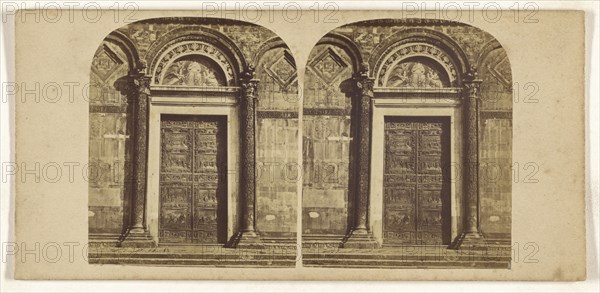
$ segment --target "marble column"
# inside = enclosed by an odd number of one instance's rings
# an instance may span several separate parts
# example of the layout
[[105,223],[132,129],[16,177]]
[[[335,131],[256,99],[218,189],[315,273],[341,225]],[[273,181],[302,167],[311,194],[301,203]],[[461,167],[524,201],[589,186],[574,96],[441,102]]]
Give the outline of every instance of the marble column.
[[482,80],[478,79],[475,69],[472,67],[463,82],[464,88],[463,110],[464,112],[464,135],[466,139],[464,147],[464,169],[463,174],[464,178],[463,182],[464,196],[463,204],[464,208],[464,221],[463,232],[459,237],[455,245],[456,248],[481,244],[484,239],[479,230],[479,155],[478,151],[479,143],[479,115],[478,104],[480,100],[480,87]]
[[148,151],[147,153],[148,141],[148,117],[149,107],[150,85],[151,77],[145,74],[146,68],[144,63],[140,62],[135,72],[130,75],[130,86],[131,102],[134,103],[133,108],[133,112],[130,118],[134,120],[133,126],[132,137],[134,149],[133,153],[133,185],[132,192],[130,196],[130,214],[131,216],[129,226],[121,242],[121,246],[128,246],[141,247],[156,246],[147,229],[145,219],[147,169]]
[[356,107],[355,116],[352,118],[354,123],[358,124],[356,135],[356,154],[358,159],[355,173],[356,185],[351,188],[354,192],[354,215],[353,224],[348,234],[344,240],[343,246],[354,248],[373,248],[377,247],[377,242],[375,241],[369,228],[369,208],[370,186],[371,134],[371,101],[373,97],[373,93],[374,79],[369,77],[368,65],[363,63],[358,73],[353,77],[354,91],[354,98],[353,107]]
[[254,78],[254,69],[250,66],[242,75],[240,82],[240,159],[241,163],[240,178],[240,200],[241,218],[239,232],[235,240],[234,246],[261,246],[262,242],[255,226],[256,181],[255,166],[256,138],[256,106],[258,99],[258,90],[259,80]]

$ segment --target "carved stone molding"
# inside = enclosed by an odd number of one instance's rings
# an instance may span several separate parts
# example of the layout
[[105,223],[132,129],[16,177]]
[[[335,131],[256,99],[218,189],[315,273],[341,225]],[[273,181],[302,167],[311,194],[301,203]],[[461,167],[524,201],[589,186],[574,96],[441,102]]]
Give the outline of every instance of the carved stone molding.
[[249,79],[251,80],[243,81],[240,86],[241,96],[242,99],[251,100],[257,100],[258,98],[258,88],[259,80],[255,79]]
[[134,75],[132,75],[132,84],[133,94],[137,96],[138,97],[141,95],[145,95],[147,98],[150,94],[150,89],[151,77],[146,75],[143,73],[138,73]]
[[153,82],[156,84],[162,84],[163,73],[170,64],[183,56],[196,54],[206,56],[215,62],[220,66],[226,77],[228,84],[233,84],[234,74],[234,70],[227,56],[218,48],[211,44],[197,41],[190,41],[179,43],[170,47],[162,53],[160,58],[157,63],[153,74],[154,78]]
[[421,56],[422,57],[426,57],[434,60],[442,66],[446,70],[450,80],[451,86],[455,86],[457,83],[458,76],[456,67],[451,56],[442,49],[430,44],[424,43],[411,43],[390,48],[387,53],[387,57],[383,60],[379,66],[377,76],[377,86],[385,86],[388,73],[395,65],[408,58]]
[[370,78],[366,78],[358,80],[355,81],[356,91],[360,96],[367,97],[373,97],[374,85],[374,79]]
[[309,63],[308,67],[324,84],[328,86],[333,86],[334,82],[338,81],[341,76],[350,69],[349,63],[345,61],[344,58],[333,49],[332,50],[332,46],[328,46]]
[[297,84],[297,71],[294,59],[290,52],[287,49],[282,52],[278,54],[274,61],[269,64],[262,64],[262,68],[266,73],[273,81],[277,83],[282,90],[287,91],[292,85]]

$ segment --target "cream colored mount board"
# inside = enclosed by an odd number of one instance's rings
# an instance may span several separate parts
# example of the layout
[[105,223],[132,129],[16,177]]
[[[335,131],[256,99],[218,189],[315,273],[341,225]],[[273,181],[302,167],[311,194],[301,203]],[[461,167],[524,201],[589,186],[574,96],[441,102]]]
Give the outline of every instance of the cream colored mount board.
[[8,257],[18,279],[163,279],[350,280],[585,280],[584,179],[584,13],[576,11],[538,11],[532,21],[507,10],[496,22],[475,11],[473,19],[458,20],[403,18],[402,11],[339,11],[328,21],[301,16],[295,23],[277,13],[252,22],[206,16],[200,11],[135,11],[135,21],[101,17],[95,22],[65,18],[53,23],[30,21],[22,10],[16,17],[16,86],[12,95],[16,110],[15,239]]

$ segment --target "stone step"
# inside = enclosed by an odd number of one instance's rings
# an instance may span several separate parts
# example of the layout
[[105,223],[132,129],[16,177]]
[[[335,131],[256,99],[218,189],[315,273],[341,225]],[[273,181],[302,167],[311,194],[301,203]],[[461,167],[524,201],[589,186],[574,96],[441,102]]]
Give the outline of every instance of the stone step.
[[[310,250],[313,249],[328,249],[343,248],[342,241],[314,240],[303,240],[302,244],[302,248]],[[455,251],[460,250],[466,251],[468,250],[483,251],[492,251],[503,250],[509,251],[512,249],[510,243],[498,242],[486,242],[485,245],[475,246],[468,247],[466,246],[460,249],[450,249]],[[413,245],[389,244],[384,244],[380,249],[404,249],[415,248],[428,249],[437,248],[448,249],[448,246],[442,245],[419,245],[421,246]]]
[[338,260],[334,261],[330,260],[323,260],[303,259],[303,265],[309,267],[347,268],[405,268],[409,269],[432,268],[475,268],[498,269],[506,269],[510,268],[510,262],[488,261],[407,261],[383,260],[374,261],[372,260]]
[[[483,246],[465,246],[458,249],[450,248],[445,245],[393,245],[387,244],[380,247],[374,249],[381,250],[421,250],[429,251],[438,250],[450,250],[454,251],[469,250],[510,250],[513,248],[511,246],[502,244],[491,244]],[[352,248],[347,248],[339,247],[327,248],[327,246],[333,245],[336,243],[324,242],[317,242],[313,243],[325,246],[321,249],[327,249],[332,250],[337,248],[341,250],[346,249],[354,249]],[[312,250],[319,249],[322,247],[315,247],[313,248],[309,247],[305,250]]]
[[212,254],[208,253],[171,253],[149,252],[100,252],[98,253],[89,253],[88,258],[101,259],[107,258],[116,259],[120,258],[135,259],[144,259],[148,258],[157,259],[181,259],[204,260],[283,260],[296,260],[296,254],[256,253],[246,253],[242,252],[238,253],[228,253],[220,254],[216,253]]
[[387,247],[375,249],[353,249],[339,248],[307,249],[303,250],[303,265],[311,266],[366,268],[425,268],[429,267],[442,268],[469,268],[473,267],[488,268],[510,268],[512,252],[509,246],[499,246],[468,250],[463,249],[459,250],[448,249],[444,246],[400,246],[398,247]]
[[89,264],[100,264],[123,265],[156,265],[179,266],[201,266],[224,267],[293,267],[297,264],[295,260],[264,260],[253,260],[231,259],[224,260],[220,259],[191,259],[169,258],[116,258],[105,257],[101,258],[89,258]]
[[351,255],[347,254],[339,255],[325,255],[303,254],[303,259],[308,260],[318,260],[329,261],[346,260],[369,261],[380,261],[384,260],[399,261],[445,261],[449,262],[456,261],[492,261],[511,262],[511,256],[469,256],[465,255],[461,256],[439,255],[359,255],[355,254]]
[[444,246],[399,246],[395,247],[387,247],[371,249],[336,248],[327,247],[302,249],[304,255],[312,254],[319,255],[355,255],[378,256],[384,257],[398,255],[437,255],[460,256],[466,255],[485,256],[510,256],[512,252],[511,248],[504,246],[481,248],[474,247],[467,249],[461,249],[457,250],[448,248]]

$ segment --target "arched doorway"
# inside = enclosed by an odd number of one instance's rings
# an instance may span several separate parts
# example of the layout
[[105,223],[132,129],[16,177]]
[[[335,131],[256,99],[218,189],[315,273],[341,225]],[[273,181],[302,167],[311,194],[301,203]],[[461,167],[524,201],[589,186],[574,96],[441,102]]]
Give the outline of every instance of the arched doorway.
[[[233,79],[222,69],[231,66],[218,64],[219,58],[223,59],[219,53],[205,54],[210,50],[215,53],[217,49],[207,44],[193,42],[185,43],[189,49],[197,47],[197,51],[187,54],[172,55],[172,61],[163,65],[164,69],[154,75],[160,75],[150,102],[149,153],[149,170],[156,170],[154,159],[158,157],[158,205],[157,238],[158,244],[225,244],[234,232],[229,227],[236,219],[228,217],[229,202],[237,200],[237,188],[228,184],[228,170],[233,168],[228,161],[239,161],[233,138],[228,133],[237,130],[236,124],[230,117],[234,116],[235,102],[223,103],[229,98],[220,90],[228,86],[228,80]],[[158,140],[160,155],[156,156],[153,141]],[[211,108],[221,109],[221,115],[209,113]],[[150,175],[149,186],[155,184],[156,178]],[[181,95],[190,95],[185,100],[177,99]],[[154,193],[149,192],[149,200],[154,201]],[[154,229],[154,221],[150,220],[150,229]],[[155,137],[159,127],[159,138]]]
[[[231,20],[185,17],[148,19],[125,26],[110,34],[96,53],[92,67],[92,81],[108,88],[110,94],[122,100],[90,103],[91,144],[90,160],[109,169],[118,168],[122,173],[114,176],[119,182],[104,181],[90,184],[90,238],[98,242],[110,241],[117,246],[149,247],[157,245],[214,245],[232,247],[247,245],[254,248],[295,242],[296,181],[282,182],[267,188],[259,182],[262,165],[286,160],[286,166],[296,164],[297,156],[292,147],[297,145],[298,126],[296,65],[286,44],[271,31],[261,26]],[[104,94],[92,86],[89,94],[95,98]],[[285,133],[286,141],[282,144],[279,136],[267,133]],[[266,83],[261,88],[259,77]]]
[[[481,131],[480,114],[482,101],[481,83],[494,81],[487,76],[485,82],[478,76],[477,71],[495,73],[498,69],[481,69],[481,60],[493,46],[485,42],[498,43],[488,34],[475,28],[455,22],[381,19],[349,24],[334,30],[322,38],[313,49],[308,60],[305,80],[303,154],[306,178],[303,193],[303,242],[305,246],[339,246],[353,248],[369,248],[404,245],[435,245],[443,249],[484,244],[480,220],[480,205],[496,214],[505,211],[488,206],[489,199],[501,196],[494,189],[479,181],[480,153],[484,150],[487,157],[494,157],[488,150],[494,147],[481,139],[487,134]],[[499,228],[493,216],[485,225],[489,228]],[[484,42],[472,43],[468,34],[473,34]],[[500,48],[494,55],[501,62],[504,51]],[[484,186],[492,193],[481,196],[480,186]],[[502,182],[502,190],[511,183]],[[499,66],[505,73],[507,67]]]
[[372,227],[374,236],[382,245],[449,245],[457,235],[460,223],[456,221],[461,211],[460,197],[463,188],[455,167],[463,162],[463,107],[460,75],[462,63],[447,47],[440,46],[434,37],[412,36],[408,33],[402,38],[384,48],[376,63],[375,84],[372,102],[372,157],[371,180],[371,215],[382,220]]

